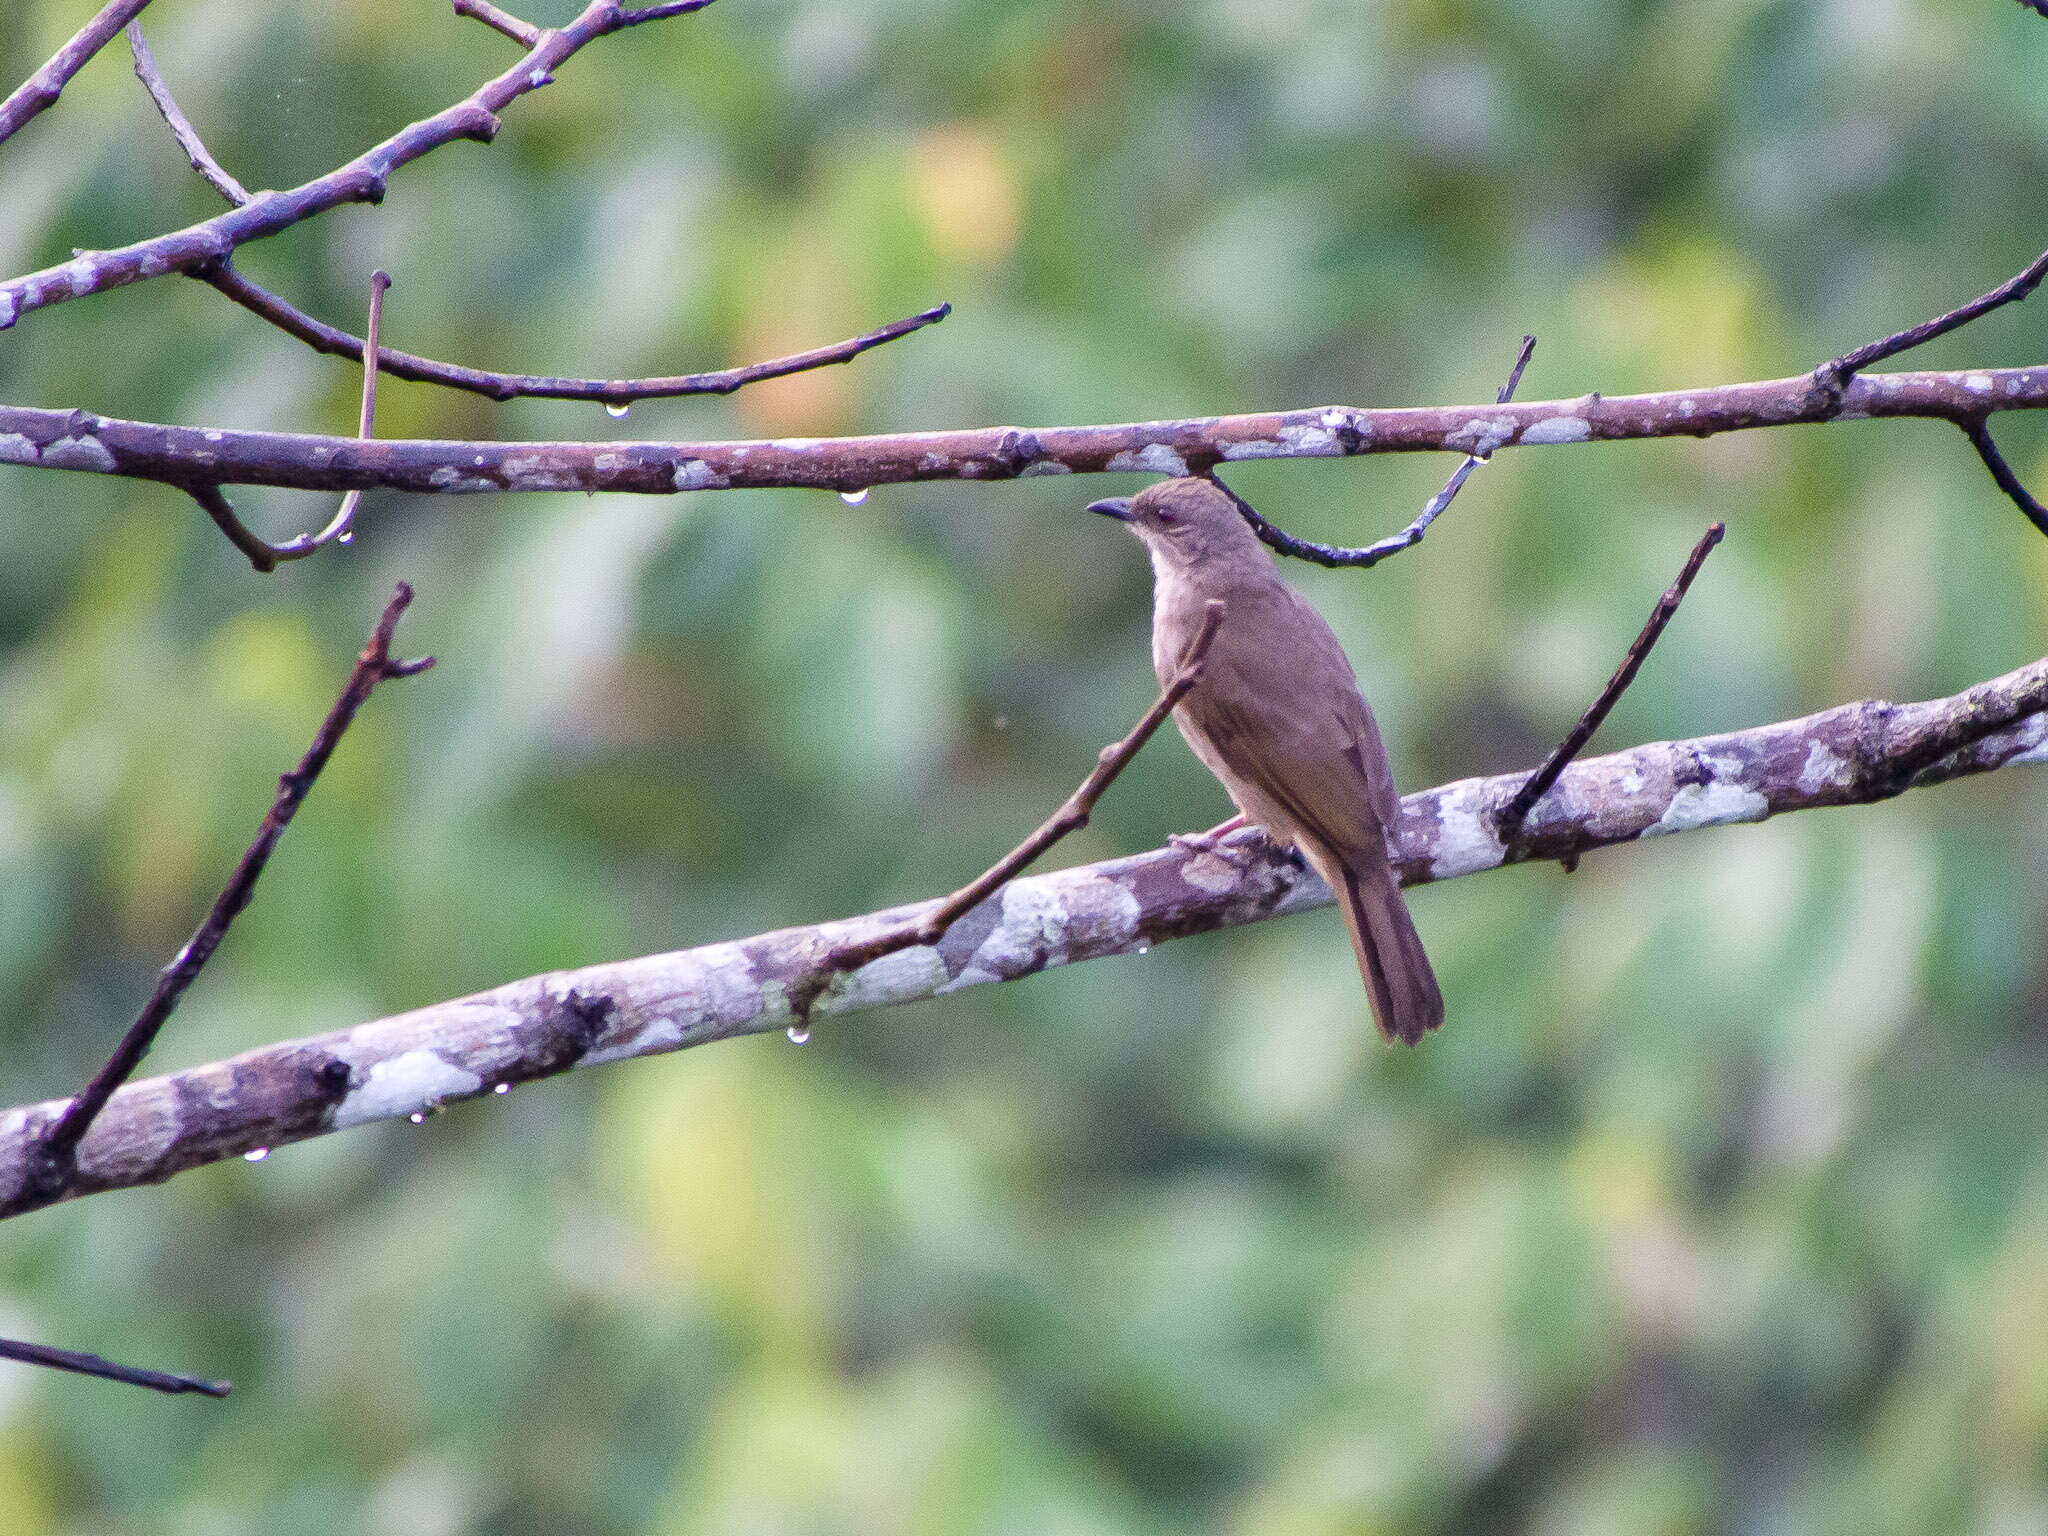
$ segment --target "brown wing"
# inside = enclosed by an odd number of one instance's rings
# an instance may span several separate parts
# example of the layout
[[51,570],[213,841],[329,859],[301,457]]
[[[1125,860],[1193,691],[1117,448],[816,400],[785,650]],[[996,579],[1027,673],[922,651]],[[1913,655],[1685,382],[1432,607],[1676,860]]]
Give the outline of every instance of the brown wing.
[[1267,595],[1234,601],[1207,657],[1203,681],[1182,704],[1190,725],[1201,732],[1232,777],[1268,800],[1316,839],[1338,849],[1386,847],[1386,831],[1397,817],[1397,801],[1384,746],[1342,647],[1313,606],[1277,580]]

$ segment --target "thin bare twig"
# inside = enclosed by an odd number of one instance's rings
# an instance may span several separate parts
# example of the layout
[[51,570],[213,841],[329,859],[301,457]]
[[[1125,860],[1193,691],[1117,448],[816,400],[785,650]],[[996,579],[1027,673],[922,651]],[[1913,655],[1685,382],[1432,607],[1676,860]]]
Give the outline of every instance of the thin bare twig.
[[169,1394],[195,1392],[216,1398],[225,1398],[231,1391],[231,1383],[117,1364],[96,1355],[0,1338],[0,1357],[49,1368],[91,1376],[143,1387]]
[[2029,492],[1993,440],[1986,417],[1978,416],[1957,423],[1975,449],[2000,490],[2004,492],[2039,531],[2048,535],[2048,508]]
[[0,105],[0,142],[4,142],[29,120],[56,103],[69,80],[135,16],[146,7],[150,0],[111,0]]
[[1632,681],[1677,610],[1709,553],[1724,538],[1725,524],[1713,522],[1692,551],[1674,583],[1661,595],[1647,622],[1602,691],[1570,733],[1530,777],[1502,810],[1497,821],[1502,842],[1512,844],[1531,810],[1552,787],[1567,765],[1582,751],[1613,706]]
[[542,29],[511,15],[485,0],[452,0],[453,11],[459,17],[469,17],[480,21],[526,49],[531,49],[537,44]]
[[2006,304],[2023,300],[2048,276],[2048,250],[2044,252],[2019,273],[1992,290],[1951,311],[1869,343],[1820,366],[1813,376],[1817,387],[1837,400],[1844,385],[1865,368],[1953,331]]
[[[586,400],[621,406],[638,400],[700,394],[729,394],[746,385],[792,373],[848,361],[869,350],[947,318],[952,306],[942,303],[854,338],[778,359],[696,374],[629,380],[541,376],[493,372],[437,361],[390,348],[379,350],[379,369],[396,377],[467,391],[501,401],[522,397]],[[364,341],[313,317],[248,279],[229,262],[194,271],[192,275],[319,352],[361,361]]]
[[247,204],[251,195],[210,153],[189,120],[179,107],[145,39],[141,23],[138,19],[129,23],[126,30],[136,75],[146,89],[192,166],[232,205]]
[[[1365,547],[1349,548],[1298,539],[1267,520],[1211,472],[1208,476],[1223,489],[1263,543],[1281,553],[1329,568],[1368,568],[1419,543],[1438,516],[1448,507],[1474,469],[1488,460],[1492,449],[1475,449],[1466,456],[1441,489],[1403,531]],[[1509,377],[1497,393],[1496,403],[1504,405],[1511,401],[1537,341],[1533,335],[1525,335]]]
[[1213,599],[1206,604],[1202,624],[1184,652],[1174,675],[1135,727],[1121,740],[1103,748],[1093,769],[1062,806],[1023,842],[972,882],[894,929],[834,947],[790,992],[790,1007],[800,1026],[833,978],[905,949],[938,944],[963,916],[987,899],[1065,836],[1087,825],[1097,801],[1201,677],[1204,660],[1225,615],[1225,603]]
[[393,661],[389,650],[396,625],[414,595],[409,585],[400,583],[360,654],[349,679],[297,767],[280,778],[277,795],[258,832],[202,923],[171,963],[162,970],[153,993],[104,1066],[39,1139],[31,1179],[38,1191],[60,1197],[75,1175],[77,1146],[115,1091],[132,1075],[184,994],[219,945],[237,915],[247,906],[263,868],[353,719],[376,685],[386,679],[413,676],[432,666],[433,658]]
[[[270,544],[244,525],[216,482],[179,482],[260,573],[271,573],[279,563],[303,559],[332,543],[348,544],[353,538],[353,521],[364,490],[347,490],[334,517],[317,533],[302,535],[282,544]],[[367,358],[382,356],[378,342],[383,296],[391,281],[385,271],[373,271],[367,323]],[[377,367],[365,364],[357,441],[369,441],[374,423]]]

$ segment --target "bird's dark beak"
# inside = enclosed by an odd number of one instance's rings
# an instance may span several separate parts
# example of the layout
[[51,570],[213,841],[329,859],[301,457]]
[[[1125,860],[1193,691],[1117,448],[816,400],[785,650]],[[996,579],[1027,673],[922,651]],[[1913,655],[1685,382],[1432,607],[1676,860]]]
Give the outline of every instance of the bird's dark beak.
[[1114,518],[1120,521],[1129,521],[1132,515],[1130,498],[1106,498],[1090,503],[1086,510]]

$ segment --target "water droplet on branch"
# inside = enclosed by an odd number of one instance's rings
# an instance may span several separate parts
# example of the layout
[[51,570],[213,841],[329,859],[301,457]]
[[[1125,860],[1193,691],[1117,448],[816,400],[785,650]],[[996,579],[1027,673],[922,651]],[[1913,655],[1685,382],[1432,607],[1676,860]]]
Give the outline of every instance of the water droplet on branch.
[[269,1156],[270,1149],[266,1147],[258,1147],[243,1154],[244,1160],[251,1163],[260,1163]]
[[866,500],[869,494],[869,488],[863,487],[854,490],[842,491],[839,496],[843,502],[850,506],[858,506]]
[[810,1037],[810,1028],[806,1025],[791,1025],[786,1032],[788,1038],[792,1044],[801,1045],[806,1043]]
[[493,1087],[493,1093],[497,1095],[503,1095],[508,1093],[511,1086],[509,1082],[501,1082]]
[[624,418],[629,414],[630,402],[607,402],[605,406],[606,414],[615,419]]

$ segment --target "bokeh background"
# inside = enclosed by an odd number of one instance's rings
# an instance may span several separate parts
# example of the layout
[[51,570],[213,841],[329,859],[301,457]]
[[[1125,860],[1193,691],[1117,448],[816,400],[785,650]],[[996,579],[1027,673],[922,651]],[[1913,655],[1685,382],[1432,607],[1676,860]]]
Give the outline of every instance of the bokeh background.
[[[1315,914],[819,1028],[598,1071],[19,1219],[0,1231],[0,1331],[235,1380],[222,1404],[0,1366],[0,1528],[10,1533],[1225,1533],[2048,1532],[2048,777],[2023,768],[1870,809],[1814,814],[1423,889],[1413,903],[1452,1006],[1449,1027],[1415,1053],[1379,1046],[1335,918]],[[723,365],[837,339],[944,298],[951,320],[850,366],[697,403],[503,405],[387,381],[380,434],[565,438],[755,436],[1487,399],[1530,329],[1529,399],[1786,375],[1991,287],[2048,243],[2048,23],[2009,1],[727,0],[596,45],[511,111],[496,146],[455,145],[395,177],[383,208],[347,208],[242,254],[245,270],[327,318],[359,327],[368,271],[390,269],[389,343],[481,366],[619,376]],[[370,499],[355,545],[261,578],[176,494],[97,477],[3,471],[0,489],[0,1097],[66,1093],[98,1062],[225,875],[398,577],[420,589],[402,644],[442,665],[376,695],[152,1063],[170,1069],[556,968],[737,936],[951,889],[1033,826],[1152,696],[1141,552],[1080,506],[1137,478],[881,488],[855,508],[828,494]],[[2048,631],[2048,552],[1942,425],[1847,425],[1500,456],[1418,550],[1367,575],[1297,570],[1367,677],[1405,787],[1530,764],[1578,713],[1710,518],[1731,532],[1602,744],[1749,726],[1863,696],[1930,697],[2033,659]],[[294,185],[469,90],[515,51],[434,4],[167,0],[147,13],[158,57],[218,156],[249,186]],[[200,285],[167,279],[32,315],[0,338],[0,398],[222,427],[352,431],[359,372],[280,337]],[[213,213],[114,46],[0,153],[0,267],[19,272]],[[1245,465],[1234,484],[1294,531],[1355,542],[1399,527],[1451,466],[1426,459]],[[1060,861],[1132,852],[1223,815],[1223,796],[1170,734],[1149,749]],[[2041,362],[2048,299],[1918,353],[1910,366]],[[91,9],[81,0],[0,8],[0,76],[22,79]],[[325,518],[327,498],[244,492],[237,502],[278,536]],[[2043,426],[2006,417],[1999,433],[2037,487],[2048,483]]]

